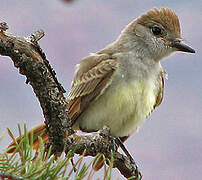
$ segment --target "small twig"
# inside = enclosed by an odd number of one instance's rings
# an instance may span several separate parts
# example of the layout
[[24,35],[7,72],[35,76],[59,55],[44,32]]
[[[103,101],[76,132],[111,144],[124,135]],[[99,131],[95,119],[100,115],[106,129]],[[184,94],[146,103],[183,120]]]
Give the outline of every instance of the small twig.
[[26,39],[35,44],[38,43],[39,40],[43,37],[44,37],[45,33],[43,30],[39,30],[37,31],[26,38]]
[[[135,164],[135,161],[126,148],[123,143],[120,139],[119,137],[117,138],[118,142],[119,145],[123,151],[129,158],[132,164]],[[137,169],[137,168],[136,167],[136,169]]]
[[1,22],[0,25],[0,31],[2,32],[8,30],[9,27],[8,26],[6,22]]

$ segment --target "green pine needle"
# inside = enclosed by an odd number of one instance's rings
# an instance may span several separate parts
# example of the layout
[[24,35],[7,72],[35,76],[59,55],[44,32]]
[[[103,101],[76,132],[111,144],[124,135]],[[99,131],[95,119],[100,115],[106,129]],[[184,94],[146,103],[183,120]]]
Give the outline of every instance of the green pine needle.
[[[45,147],[42,138],[38,136],[39,140],[39,149],[37,152],[32,149],[34,136],[32,131],[30,135],[28,135],[28,130],[24,124],[24,133],[23,132],[19,124],[18,126],[19,135],[21,136],[24,134],[24,138],[18,144],[16,141],[16,145],[8,148],[6,152],[0,153],[0,179],[4,176],[9,176],[14,178],[12,179],[29,179],[36,180],[40,179],[44,180],[49,179],[53,180],[60,179],[70,179],[81,180],[85,178],[92,170],[92,161],[88,164],[84,163],[85,159],[84,155],[78,157],[76,163],[73,163],[74,151],[69,151],[66,155],[62,154],[61,157],[55,158],[55,156],[51,155],[51,146],[48,151],[49,152],[45,152]],[[101,156],[104,160],[105,171],[103,175],[104,179],[110,180],[112,171],[113,163],[113,152],[111,152],[111,160],[106,159],[104,155],[100,154],[97,156]],[[14,141],[15,139],[9,128],[8,133]],[[6,153],[12,148],[15,148],[15,151],[11,154]],[[106,162],[108,162],[109,166],[106,166]]]

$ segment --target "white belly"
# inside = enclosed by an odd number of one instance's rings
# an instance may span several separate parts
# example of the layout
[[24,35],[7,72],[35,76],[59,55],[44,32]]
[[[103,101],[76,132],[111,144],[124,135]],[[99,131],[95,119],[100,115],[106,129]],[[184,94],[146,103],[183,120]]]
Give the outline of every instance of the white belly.
[[139,128],[142,123],[151,112],[152,111],[156,101],[157,91],[158,87],[155,87],[155,81],[150,79],[150,81],[138,81],[127,83],[123,82],[120,84],[112,88],[108,88],[105,93],[101,96],[88,107],[85,112],[81,115],[77,121],[79,126],[83,129],[90,130],[96,130],[100,129],[105,125],[111,128],[111,135],[121,137],[130,135]]

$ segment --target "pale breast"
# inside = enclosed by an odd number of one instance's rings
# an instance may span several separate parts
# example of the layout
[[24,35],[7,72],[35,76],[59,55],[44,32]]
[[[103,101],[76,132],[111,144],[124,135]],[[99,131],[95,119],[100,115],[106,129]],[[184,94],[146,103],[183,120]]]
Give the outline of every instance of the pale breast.
[[111,134],[114,136],[127,136],[137,130],[142,123],[151,112],[155,104],[158,88],[156,85],[156,77],[151,77],[150,79],[144,80],[135,80],[128,82],[123,81],[114,85],[110,86],[96,101],[95,100],[77,120],[79,126],[83,129],[88,131],[101,129],[105,125],[111,128]]

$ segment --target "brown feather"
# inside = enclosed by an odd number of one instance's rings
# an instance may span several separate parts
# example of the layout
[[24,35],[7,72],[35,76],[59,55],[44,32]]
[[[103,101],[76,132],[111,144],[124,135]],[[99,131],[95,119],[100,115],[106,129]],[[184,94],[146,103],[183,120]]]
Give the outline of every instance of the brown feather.
[[[89,58],[85,58],[77,67],[77,68],[74,81],[72,84],[72,88],[67,98],[69,102],[68,103],[67,107],[69,111],[69,114],[73,121],[77,119],[80,114],[87,108],[90,103],[101,95],[103,91],[107,88],[110,83],[111,78],[115,69],[116,69],[116,60],[114,59],[107,59],[105,58],[109,56],[103,55],[93,55],[93,57],[89,56]],[[87,63],[90,63],[90,68],[89,66],[87,70]],[[94,63],[90,62],[93,61]]]
[[[31,138],[31,134],[33,131],[33,145],[34,149],[36,149],[37,150],[39,146],[38,136],[39,136],[43,139],[44,143],[48,141],[48,135],[46,131],[45,124],[43,124],[45,123],[41,124],[30,131],[28,133],[29,140]],[[22,138],[26,137],[23,135],[19,137],[8,146],[8,148],[16,145],[16,141],[18,145],[22,139]],[[13,153],[16,148],[12,148],[14,149],[9,150],[7,153]]]
[[78,82],[76,81],[81,81],[81,79],[83,75],[102,61],[109,59],[110,59],[110,56],[107,54],[94,54],[85,58],[76,66],[75,74],[74,78],[75,76],[73,83],[72,82],[72,87]]
[[156,101],[151,112],[146,116],[148,117],[154,110],[154,109],[162,103],[164,92],[164,73],[166,72],[160,72],[158,78],[160,78],[156,81],[160,83],[160,87],[158,91],[157,98],[156,96]]
[[81,97],[78,97],[73,100],[70,100],[68,104],[67,103],[67,107],[69,111],[69,115],[73,121],[74,120],[75,120],[81,112],[80,104],[81,102]]
[[138,18],[136,22],[140,24],[142,24],[146,26],[148,25],[147,23],[152,21],[162,25],[165,29],[169,30],[170,32],[176,35],[176,37],[180,38],[181,37],[180,32],[180,25],[178,17],[175,13],[175,12],[168,8],[161,8],[159,9],[155,8],[149,11],[145,14],[144,14],[139,18]]
[[159,82],[160,80],[161,84],[156,100],[156,104],[155,102],[154,108],[160,105],[163,99],[164,89],[164,75],[162,71],[159,75],[159,80],[160,78]]

